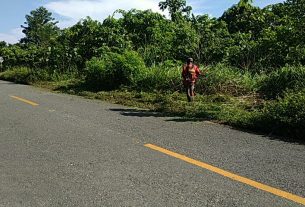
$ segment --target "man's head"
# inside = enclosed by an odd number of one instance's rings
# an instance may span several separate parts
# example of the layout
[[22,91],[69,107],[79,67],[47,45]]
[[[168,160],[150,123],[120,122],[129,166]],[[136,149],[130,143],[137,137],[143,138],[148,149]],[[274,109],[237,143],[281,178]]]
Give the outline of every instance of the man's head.
[[192,64],[193,62],[193,58],[188,58],[187,60],[187,64]]

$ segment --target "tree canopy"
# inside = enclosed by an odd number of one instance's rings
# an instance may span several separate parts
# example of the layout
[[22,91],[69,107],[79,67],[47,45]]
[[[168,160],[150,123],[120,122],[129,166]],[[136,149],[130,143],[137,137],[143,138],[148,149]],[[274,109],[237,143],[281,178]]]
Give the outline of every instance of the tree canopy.
[[20,26],[24,29],[21,31],[25,34],[25,38],[21,39],[22,44],[23,43],[32,43],[38,45],[42,45],[47,44],[51,41],[55,39],[57,34],[58,34],[59,29],[56,25],[58,22],[52,17],[52,13],[47,10],[47,9],[43,7],[39,7],[38,9],[31,11],[30,15],[26,15],[26,22],[24,22],[25,25]]
[[192,14],[192,8],[188,6],[186,0],[164,0],[159,3],[160,10],[169,10],[170,20],[158,13],[148,10],[143,11],[134,9],[128,11],[116,10],[122,15],[118,18],[110,16],[102,22],[87,17],[71,27],[64,29],[60,29],[56,26],[58,22],[46,8],[40,7],[26,15],[26,22],[22,26],[25,36],[18,44],[10,45],[3,42],[0,45],[0,54],[7,59],[5,67],[9,67],[20,64],[35,67],[55,69],[63,71],[73,68],[82,71],[85,66],[85,62],[94,57],[102,57],[105,52],[110,51],[121,53],[127,49],[139,52],[147,65],[151,65],[168,61],[184,61],[186,57],[193,56],[198,63],[207,64],[223,63],[252,71],[271,70],[289,64],[296,65],[305,64],[305,19],[304,15],[305,7],[305,0],[287,0],[283,3],[270,5],[264,8],[253,6],[251,0],[241,0],[236,4],[229,8],[218,19],[205,14],[197,15]]

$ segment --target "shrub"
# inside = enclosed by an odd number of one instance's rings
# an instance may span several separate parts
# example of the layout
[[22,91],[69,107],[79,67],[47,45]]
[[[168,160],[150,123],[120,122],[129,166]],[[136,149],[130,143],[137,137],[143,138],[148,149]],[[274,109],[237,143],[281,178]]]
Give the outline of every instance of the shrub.
[[29,68],[25,67],[17,67],[5,71],[5,72],[0,73],[0,78],[5,80],[12,81],[18,83],[24,83],[26,84],[30,82],[33,77],[32,74],[32,72]]
[[82,76],[78,73],[77,72],[72,70],[72,71],[59,72],[56,70],[55,70],[50,74],[46,71],[42,71],[39,75],[38,73],[39,80],[48,80],[57,82],[59,81],[63,81],[75,79],[82,79]]
[[[259,77],[258,75],[252,75],[247,72],[243,72],[236,68],[229,67],[222,64],[218,64],[218,65],[210,67],[202,68],[201,69],[205,77],[201,77],[198,81],[196,85],[196,90],[198,93],[211,94],[219,94],[217,93],[236,95],[243,95],[255,92],[257,89],[257,81]],[[149,68],[142,73],[142,76],[138,82],[138,85],[143,89],[150,90],[174,91],[183,90],[182,79],[181,74],[182,66],[181,62],[179,65],[165,64],[166,63],[153,67]]]
[[305,127],[304,129],[305,123],[305,89],[297,92],[288,91],[284,93],[283,98],[279,98],[278,101],[273,101],[265,107],[264,111],[265,121],[269,122],[269,126],[273,128],[277,133],[282,134],[286,134],[291,136],[295,136],[296,138],[300,138],[305,140]]
[[285,91],[288,90],[298,91],[304,89],[305,87],[305,67],[284,67],[278,70],[274,71],[263,79],[260,84],[261,86],[259,90],[263,95],[270,99],[274,99],[279,96],[279,97],[283,97]]
[[206,76],[206,78],[201,78],[197,84],[198,92],[209,94],[214,94],[219,93],[235,95],[243,95],[251,93],[255,91],[257,86],[256,77],[247,72],[243,72],[239,69],[226,66],[227,65],[219,64],[218,65],[201,69]]
[[109,86],[111,82],[109,79],[110,74],[106,74],[108,73],[108,69],[106,66],[106,61],[102,59],[100,59],[93,57],[90,61],[86,62],[86,71],[85,73],[87,85],[88,84],[92,86],[105,88],[103,87],[108,86]]
[[109,52],[105,54],[102,58],[94,58],[86,63],[86,80],[89,85],[94,86],[100,89],[113,89],[118,88],[121,86],[134,86],[136,83],[136,81],[145,68],[145,65],[143,60],[137,52],[131,51],[126,51],[122,54]]
[[148,91],[158,90],[161,91],[175,91],[180,90],[182,89],[181,70],[181,66],[175,66],[171,64],[167,64],[165,63],[157,66],[151,67],[144,70],[143,71],[137,82],[137,88],[141,90]]

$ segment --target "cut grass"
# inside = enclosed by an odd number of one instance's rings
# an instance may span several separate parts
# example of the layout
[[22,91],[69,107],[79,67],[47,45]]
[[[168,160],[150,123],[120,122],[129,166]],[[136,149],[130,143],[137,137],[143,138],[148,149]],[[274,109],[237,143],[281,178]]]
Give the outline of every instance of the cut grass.
[[70,81],[50,82],[41,82],[33,84],[39,87],[47,88],[51,90],[81,96],[92,99],[97,99],[123,105],[151,110],[152,111],[161,112],[165,115],[170,116],[176,116],[212,120],[216,122],[232,125],[252,128],[253,123],[249,123],[253,114],[257,115],[258,109],[262,107],[262,101],[257,101],[257,96],[236,97],[222,94],[204,95],[197,94],[195,102],[189,103],[184,94],[177,92],[159,92],[161,91],[147,92],[124,89],[109,91],[92,91],[83,84],[83,82],[75,80],[68,80]]
[[[292,126],[285,122],[279,124],[279,120],[286,119],[283,113],[277,113],[279,107],[274,106],[270,103],[277,103],[282,100],[273,101],[261,99],[258,95],[253,92],[246,95],[220,94],[220,93],[205,95],[198,94],[195,99],[195,102],[189,103],[184,93],[167,91],[161,91],[155,90],[150,92],[133,90],[129,88],[122,88],[118,90],[106,91],[99,91],[86,85],[85,82],[77,79],[67,79],[69,80],[53,81],[49,82],[43,81],[31,83],[32,85],[54,91],[76,95],[91,99],[97,99],[117,104],[139,108],[154,112],[161,112],[159,116],[176,116],[185,118],[187,120],[209,120],[215,122],[232,126],[239,129],[243,129],[277,135],[291,137],[285,140],[293,141],[304,140],[304,135],[299,131],[304,127]],[[288,114],[290,119],[295,117]]]

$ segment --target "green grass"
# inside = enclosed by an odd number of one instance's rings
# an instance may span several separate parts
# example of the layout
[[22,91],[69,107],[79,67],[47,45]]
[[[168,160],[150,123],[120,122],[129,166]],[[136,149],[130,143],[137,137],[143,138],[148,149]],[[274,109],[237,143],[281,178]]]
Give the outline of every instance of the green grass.
[[236,97],[229,95],[218,94],[204,95],[197,94],[195,102],[191,103],[188,102],[185,94],[178,92],[164,92],[160,91],[148,92],[124,89],[109,91],[90,91],[81,81],[73,80],[69,81],[51,82],[45,82],[35,83],[36,86],[48,88],[54,91],[62,92],[87,97],[85,98],[104,100],[112,103],[121,104],[134,107],[143,108],[164,113],[164,114],[174,116],[179,116],[191,118],[196,118],[213,120],[219,122],[237,126],[242,125],[246,128],[248,120],[243,119],[250,116],[262,107],[262,103],[257,101],[257,97],[253,96]]
[[140,87],[128,86],[124,86],[114,90],[108,91],[98,88],[92,87],[84,77],[81,81],[77,76],[68,75],[62,76],[57,74],[52,76],[48,81],[40,77],[47,77],[43,75],[31,77],[30,69],[24,68],[18,68],[0,73],[0,78],[17,82],[24,82],[34,84],[35,86],[47,88],[53,91],[77,95],[92,99],[97,99],[119,104],[160,112],[165,116],[178,116],[187,118],[200,120],[205,119],[239,128],[291,137],[293,139],[305,140],[304,134],[305,114],[304,102],[305,92],[299,84],[297,90],[286,90],[282,96],[271,100],[267,99],[263,99],[264,96],[259,95],[260,83],[268,79],[267,75],[253,75],[246,72],[241,72],[233,68],[227,68],[223,65],[216,65],[218,66],[205,68],[208,76],[197,83],[196,87],[197,95],[193,103],[188,102],[185,94],[181,92],[182,86],[179,69],[178,67],[168,68],[148,68],[138,76]]
[[27,84],[30,83],[30,82],[32,78],[32,73],[30,69],[26,67],[19,67],[8,70],[4,71],[5,72],[0,73],[0,79],[10,81],[17,83]]
[[[122,89],[110,91],[91,91],[80,80],[74,80],[55,82],[41,82],[35,86],[47,88],[54,91],[72,94],[82,96],[91,99],[96,99],[118,104],[149,110],[157,112],[161,112],[163,116],[177,116],[187,118],[193,120],[207,120],[232,126],[240,129],[244,129],[269,134],[271,133],[276,135],[287,136],[294,140],[304,140],[302,128],[300,124],[304,123],[304,109],[302,102],[305,96],[301,92],[294,95],[289,95],[285,100],[271,101],[261,99],[258,95],[236,96],[226,94],[217,94],[203,95],[197,94],[195,102],[191,103],[187,102],[186,96],[178,92],[164,92],[160,91],[148,92],[126,89]],[[292,122],[291,120],[295,115],[300,118]]]

